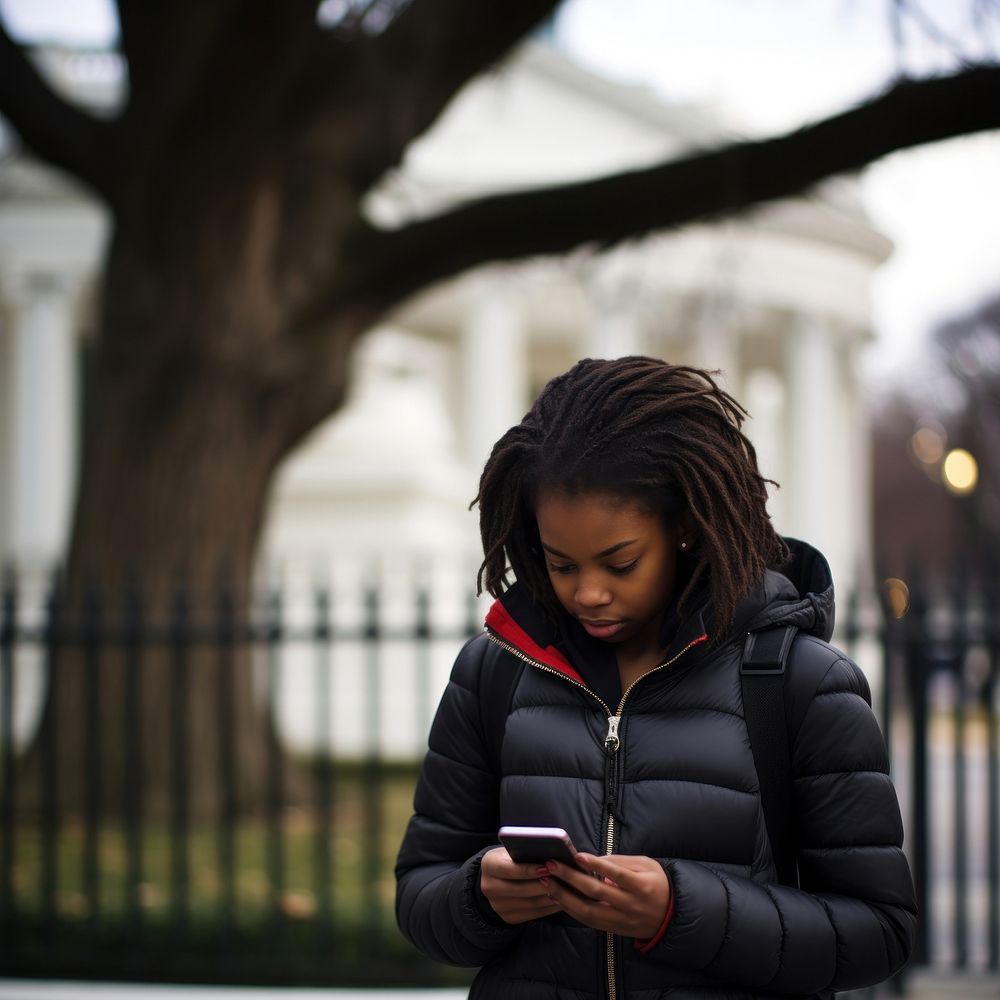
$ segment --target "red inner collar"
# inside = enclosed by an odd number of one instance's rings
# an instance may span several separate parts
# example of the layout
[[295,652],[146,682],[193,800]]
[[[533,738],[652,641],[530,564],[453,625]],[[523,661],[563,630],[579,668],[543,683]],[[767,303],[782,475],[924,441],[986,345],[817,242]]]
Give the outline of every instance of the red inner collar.
[[493,603],[486,617],[485,624],[489,630],[527,656],[579,683],[586,686],[584,679],[561,652],[553,646],[542,647],[512,618],[499,600]]

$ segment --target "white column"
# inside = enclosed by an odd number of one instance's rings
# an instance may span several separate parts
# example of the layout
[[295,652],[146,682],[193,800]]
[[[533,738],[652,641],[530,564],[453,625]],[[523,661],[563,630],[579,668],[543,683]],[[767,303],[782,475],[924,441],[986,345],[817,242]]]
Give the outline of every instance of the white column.
[[873,535],[872,437],[871,419],[862,395],[857,354],[862,342],[857,333],[852,342],[844,353],[842,375],[844,381],[848,431],[845,474],[850,490],[849,502],[845,507],[847,522],[845,527],[847,551],[850,557],[849,576],[844,583],[865,588],[872,585],[874,566],[872,557]]
[[13,472],[9,494],[10,552],[22,566],[46,566],[63,557],[68,535],[77,464],[77,355],[74,319],[74,299],[69,284],[53,276],[33,274],[19,282],[15,292],[18,301],[10,348],[14,388],[14,416],[10,441]]
[[[855,328],[846,330],[845,345],[840,357],[840,372],[844,388],[845,428],[843,456],[844,460],[845,497],[842,522],[845,569],[836,578],[839,605],[844,607],[851,592],[858,592],[858,612],[870,625],[880,619],[873,592],[872,525],[873,508],[871,434],[870,416],[864,401],[858,370],[858,352],[863,342],[863,331]],[[863,634],[851,652],[870,681],[873,706],[880,707],[885,680],[882,651],[871,630],[863,628]],[[847,617],[841,614],[839,624],[842,629]]]
[[474,469],[481,470],[494,444],[507,429],[521,421],[530,403],[526,331],[520,309],[509,283],[494,281],[480,284],[474,297],[474,304],[466,320],[462,342],[463,364],[463,405],[466,454]]
[[600,301],[596,304],[592,317],[592,321],[585,334],[583,356],[599,359],[611,359],[644,353],[640,328],[634,304],[628,304],[617,297],[607,301]]
[[735,395],[737,399],[741,399],[741,374],[739,362],[739,345],[737,336],[730,323],[724,320],[700,324],[694,347],[694,365],[712,371],[717,370],[721,372],[718,381],[722,388]]
[[788,533],[820,548],[829,560],[838,585],[847,567],[839,521],[845,506],[850,502],[847,493],[851,486],[842,476],[842,445],[847,429],[843,420],[838,358],[832,330],[815,317],[802,317],[788,336],[788,377],[790,393],[789,436],[790,447],[787,503]]
[[583,335],[581,358],[610,359],[645,353],[639,315],[642,287],[633,270],[629,270],[619,255],[596,260],[588,278],[590,306],[590,322]]
[[789,519],[787,513],[789,489],[787,474],[788,467],[785,429],[787,425],[787,394],[785,385],[777,373],[767,368],[755,368],[747,374],[742,401],[751,416],[744,428],[754,445],[761,474],[766,478],[778,483],[780,488],[768,485],[768,510],[775,527],[780,533],[785,534]]
[[[16,373],[14,363],[14,330],[12,324],[0,322],[0,564],[12,556],[13,534],[13,485],[15,481],[15,450],[14,443],[16,408]],[[13,315],[13,310],[6,301],[1,304],[0,317]]]

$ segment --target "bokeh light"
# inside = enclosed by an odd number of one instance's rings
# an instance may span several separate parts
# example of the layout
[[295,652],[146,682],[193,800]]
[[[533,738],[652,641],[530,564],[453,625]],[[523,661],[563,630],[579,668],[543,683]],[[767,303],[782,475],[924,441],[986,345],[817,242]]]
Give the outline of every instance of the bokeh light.
[[972,454],[964,449],[952,449],[945,458],[942,469],[944,485],[953,493],[957,495],[965,495],[970,493],[975,489],[978,482],[978,465]]
[[893,617],[898,620],[904,617],[909,607],[910,593],[907,584],[899,578],[891,577],[882,581],[887,605]]
[[911,439],[911,448],[917,459],[926,465],[937,465],[942,459],[945,452],[946,440],[945,435],[939,428],[927,425],[923,425],[916,430]]

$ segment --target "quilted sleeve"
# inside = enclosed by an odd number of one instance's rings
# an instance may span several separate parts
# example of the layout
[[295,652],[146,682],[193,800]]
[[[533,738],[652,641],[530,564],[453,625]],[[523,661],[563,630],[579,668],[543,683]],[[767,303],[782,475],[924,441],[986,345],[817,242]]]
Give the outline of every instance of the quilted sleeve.
[[675,893],[675,915],[663,939],[649,953],[648,958],[701,972],[724,981],[778,993],[807,994],[864,987],[887,979],[907,961],[913,945],[917,920],[913,883],[902,849],[902,825],[882,735],[871,711],[868,684],[858,666],[821,641],[805,638],[797,642],[788,666],[799,674],[790,696],[804,703],[791,716],[802,720],[792,739],[793,803],[798,821],[800,889],[727,875],[699,862],[666,859],[665,865]]
[[482,670],[498,664],[483,665],[488,639],[484,634],[470,641],[459,654],[436,714],[415,795],[414,808],[396,863],[396,915],[401,932],[424,954],[437,961],[460,966],[479,966],[514,943],[521,931],[483,913],[477,891],[481,856],[497,843],[499,782],[491,767],[482,722],[479,693]]

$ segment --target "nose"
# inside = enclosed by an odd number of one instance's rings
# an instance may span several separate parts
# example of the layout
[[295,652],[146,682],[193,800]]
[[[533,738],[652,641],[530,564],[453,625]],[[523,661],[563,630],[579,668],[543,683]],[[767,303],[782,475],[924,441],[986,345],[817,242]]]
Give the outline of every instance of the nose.
[[596,581],[589,581],[585,578],[581,578],[574,596],[577,604],[583,608],[596,608],[605,606],[611,603],[613,596],[609,590]]

